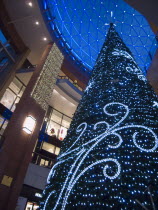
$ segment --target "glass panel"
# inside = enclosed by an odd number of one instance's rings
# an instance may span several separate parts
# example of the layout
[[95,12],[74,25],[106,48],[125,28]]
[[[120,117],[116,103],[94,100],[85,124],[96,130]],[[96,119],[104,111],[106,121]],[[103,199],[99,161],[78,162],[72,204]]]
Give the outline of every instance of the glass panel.
[[[7,66],[9,59],[6,57],[2,57],[0,60],[0,69],[2,72],[2,66],[3,68]],[[1,57],[2,52],[1,50],[0,55]]]
[[40,166],[48,166],[48,161],[44,159],[41,159],[40,162]]
[[25,89],[25,86],[23,86],[21,90],[18,94],[18,95],[21,99],[21,95],[22,96]]
[[15,101],[13,107],[12,105],[11,111],[14,111],[16,107],[20,100],[20,98],[18,96]]
[[34,209],[32,210],[38,210],[39,209],[39,205],[35,204],[37,205],[34,205]]
[[0,115],[0,127],[3,125],[4,121],[5,120],[3,116]]
[[51,116],[51,120],[52,120],[60,124],[61,123],[62,115],[62,114],[55,110],[53,110],[53,112]]
[[6,107],[9,109],[10,109],[16,97],[16,96],[11,90],[7,89],[2,98],[0,102]]
[[55,154],[58,155],[59,155],[60,149],[59,147],[56,147]]
[[2,116],[0,114],[0,134],[2,135],[4,132],[7,126],[8,122],[8,120],[7,120]]
[[24,210],[32,210],[33,204],[34,203],[28,202],[26,206],[26,209]]
[[51,153],[54,153],[55,151],[55,146],[51,144],[44,142],[42,148],[42,149],[47,151]]
[[18,94],[22,86],[22,83],[18,80],[16,79],[18,78],[14,78],[14,79],[10,85],[9,87],[12,91],[13,89],[13,93],[14,91],[17,95]]
[[44,166],[45,161],[46,160],[42,159],[40,161],[40,166]]
[[66,127],[67,128],[71,127],[70,126],[70,122],[71,124],[72,119],[64,115],[63,118],[62,122],[62,126]]
[[0,40],[3,44],[7,42],[7,41],[4,35],[0,29]]
[[45,166],[48,166],[48,160],[45,160]]
[[60,128],[59,136],[59,140],[62,140],[66,137],[67,133],[67,129],[63,127]]
[[54,136],[58,137],[60,130],[60,125],[59,125],[56,123],[52,121],[51,120],[47,129],[47,131],[48,135],[52,136],[56,135]]
[[4,132],[8,124],[8,120],[5,120],[1,130],[3,131],[1,132]]
[[35,203],[29,202],[28,201],[25,209],[26,210],[37,210],[39,207],[39,205]]

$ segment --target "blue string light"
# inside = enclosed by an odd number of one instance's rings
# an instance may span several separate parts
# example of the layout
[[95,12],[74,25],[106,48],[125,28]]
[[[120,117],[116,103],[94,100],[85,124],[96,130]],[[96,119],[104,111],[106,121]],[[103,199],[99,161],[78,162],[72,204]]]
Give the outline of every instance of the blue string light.
[[152,193],[154,201],[157,199],[157,187],[158,183],[157,176],[158,170],[157,166],[158,162],[158,101],[156,96],[135,61],[130,51],[125,45],[115,30],[112,23],[106,40],[99,55],[90,80],[75,114],[66,138],[63,143],[58,161],[51,170],[47,180],[48,184],[44,192],[43,197],[44,203],[41,203],[41,209],[45,210],[86,209],[136,209],[140,207],[136,201],[139,200],[146,208],[151,209],[152,205],[151,201],[146,198],[146,188],[152,184]]

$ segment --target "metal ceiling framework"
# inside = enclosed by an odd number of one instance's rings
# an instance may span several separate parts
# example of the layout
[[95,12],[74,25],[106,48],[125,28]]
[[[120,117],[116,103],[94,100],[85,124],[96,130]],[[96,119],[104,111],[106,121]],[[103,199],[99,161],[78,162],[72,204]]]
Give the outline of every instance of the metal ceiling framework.
[[157,42],[154,34],[145,18],[137,11],[122,0],[114,0],[110,1],[94,0],[91,1],[87,0],[79,0],[81,1],[73,0],[43,0],[40,4],[41,9],[43,12],[43,16],[47,25],[48,29],[58,46],[67,57],[84,71],[91,73],[91,71],[95,63],[95,61],[104,42],[106,37],[110,22],[114,22],[116,30],[120,35],[125,43],[131,51],[135,59],[139,66],[145,74],[150,64],[157,47]]

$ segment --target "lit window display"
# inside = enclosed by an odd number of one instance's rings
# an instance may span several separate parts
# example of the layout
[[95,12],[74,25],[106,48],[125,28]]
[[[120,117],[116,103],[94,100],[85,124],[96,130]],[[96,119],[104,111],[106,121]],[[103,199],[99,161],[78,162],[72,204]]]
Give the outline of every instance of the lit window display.
[[47,166],[49,165],[49,161],[45,159],[41,159],[40,162],[40,166],[48,167]]
[[56,155],[58,155],[60,151],[60,148],[46,142],[44,142],[42,146],[42,149],[47,151]]
[[60,151],[60,148],[58,147],[56,147],[55,154],[58,155]]
[[15,100],[16,96],[10,89],[7,89],[2,98],[1,101],[2,104],[9,109],[10,109],[12,105]]
[[47,131],[48,135],[52,136],[56,136],[59,140],[63,140],[66,136],[67,135],[67,131],[70,125],[72,119],[69,117],[56,110],[52,108],[52,113],[51,111],[50,118],[48,120],[47,127]]
[[25,85],[16,77],[15,77],[9,86],[6,90],[6,91],[3,96],[0,102],[2,104],[6,107],[12,111],[14,111],[16,107],[16,106],[20,99],[25,89]]
[[43,149],[51,153],[55,153],[55,146],[51,144],[44,142],[42,148]]
[[25,210],[36,210],[40,207],[39,206],[37,203],[33,202],[27,202],[27,204]]
[[54,109],[51,115],[50,119],[56,122],[57,123],[61,124],[62,118],[62,114],[59,112],[55,110]]

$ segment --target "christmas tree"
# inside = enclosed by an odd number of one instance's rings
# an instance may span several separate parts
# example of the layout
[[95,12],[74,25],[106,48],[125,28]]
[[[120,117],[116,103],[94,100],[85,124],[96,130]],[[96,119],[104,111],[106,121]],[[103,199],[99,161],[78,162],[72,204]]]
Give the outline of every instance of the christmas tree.
[[148,209],[152,209],[157,201],[158,185],[157,177],[158,169],[158,140],[157,136],[158,130],[158,101],[156,96],[134,60],[130,51],[125,45],[114,28],[113,24],[111,24],[104,44],[99,55],[90,80],[75,114],[66,138],[63,143],[61,152],[58,158],[58,162],[53,166],[48,178],[48,184],[44,192],[43,197],[42,209],[60,209],[96,209],[140,209],[140,207]]

